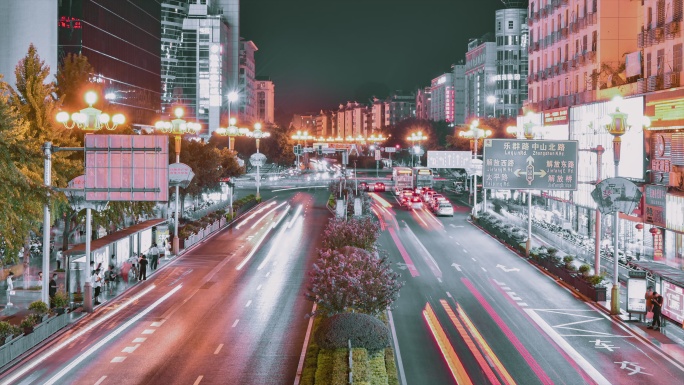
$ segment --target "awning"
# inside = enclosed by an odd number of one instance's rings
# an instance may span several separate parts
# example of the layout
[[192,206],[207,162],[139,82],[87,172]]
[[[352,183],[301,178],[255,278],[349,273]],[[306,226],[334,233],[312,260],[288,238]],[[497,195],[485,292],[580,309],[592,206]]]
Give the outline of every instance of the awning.
[[664,280],[668,281],[681,287],[684,287],[684,271],[667,265],[663,263],[651,261],[632,261],[631,264],[660,277]]
[[[167,219],[154,219],[139,223],[91,242],[91,252],[99,249],[131,235],[148,229],[158,225],[167,221]],[[85,255],[85,243],[76,245],[72,248],[67,250],[64,255]]]

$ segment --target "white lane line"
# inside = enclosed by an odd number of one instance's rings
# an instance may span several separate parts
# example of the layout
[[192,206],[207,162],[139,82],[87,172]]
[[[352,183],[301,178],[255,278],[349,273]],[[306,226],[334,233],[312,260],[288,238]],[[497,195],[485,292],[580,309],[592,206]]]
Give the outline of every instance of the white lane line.
[[449,224],[450,226],[455,228],[456,227],[455,224],[451,223]]
[[407,385],[407,383],[404,369],[397,337],[395,328],[393,320],[392,312],[388,309],[388,316],[390,327],[392,334],[394,344],[397,363],[398,368],[401,382],[402,385]]
[[511,291],[511,288],[506,286],[502,286],[502,290],[507,291]]
[[115,357],[109,362],[114,363],[118,363],[122,362],[127,358],[125,357],[118,356],[116,357]]
[[[31,362],[15,373],[5,382],[10,383],[14,382],[19,378],[56,353],[63,349],[74,341],[101,324],[105,322],[121,311],[141,298],[157,287],[153,283],[152,285],[111,312],[84,328],[53,348],[49,350],[42,356],[34,358]],[[136,321],[150,311],[145,311],[134,318]],[[68,369],[61,374],[57,379],[58,379],[72,369]],[[79,362],[74,364],[74,368]],[[176,291],[174,288],[171,293]],[[169,294],[163,298],[166,299]],[[180,284],[179,288],[183,286]],[[84,356],[81,361],[85,359]]]
[[448,237],[451,239],[453,239],[453,236],[449,235]]
[[249,300],[245,306],[245,307],[249,307],[251,305],[252,301],[253,300]]
[[446,293],[449,298],[452,298],[452,294],[451,296],[450,292],[447,291]]
[[203,375],[200,375],[196,380],[193,385],[198,385],[201,381],[203,379]]
[[234,323],[232,325],[233,328],[235,328],[239,322],[239,319],[236,319]]
[[146,341],[146,338],[140,337],[138,338],[136,338],[131,342],[136,343],[142,343],[142,342]]
[[262,285],[259,285],[256,290],[259,291],[262,287]]
[[523,302],[518,302],[517,304],[522,307],[525,307],[529,305]]
[[269,277],[271,273],[270,270],[265,276],[265,277]]
[[141,333],[144,334],[153,334],[155,331],[155,329],[146,329]]
[[465,253],[467,253],[469,252],[465,249],[463,249],[464,254]]
[[522,298],[518,297],[516,293],[510,291],[505,293],[509,295],[509,297],[515,301],[522,301]]
[[460,246],[460,243],[458,242],[455,243]]
[[222,344],[218,345],[218,346],[214,353],[215,355],[219,353],[221,349],[221,348],[225,345]]
[[127,347],[125,348],[120,352],[127,353],[132,353],[141,345],[139,344],[136,345],[131,347]]
[[476,259],[474,258],[470,258],[474,261],[476,261]]
[[99,385],[108,377],[105,375],[101,377],[94,385]]
[[441,283],[442,283],[442,282],[441,278],[437,277],[438,282]]
[[155,327],[159,327],[166,321],[164,320],[160,321],[152,322],[150,326]]
[[544,331],[559,346],[599,385],[611,385],[611,383],[578,352],[549,325],[532,309],[523,309]]

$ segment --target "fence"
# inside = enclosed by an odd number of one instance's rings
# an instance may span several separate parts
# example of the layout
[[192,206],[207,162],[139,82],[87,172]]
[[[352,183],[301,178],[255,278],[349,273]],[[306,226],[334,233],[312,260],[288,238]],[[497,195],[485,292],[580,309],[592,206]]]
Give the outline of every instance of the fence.
[[209,214],[219,210],[227,207],[230,205],[230,201],[223,201],[218,203],[201,210],[194,211],[187,213],[187,217],[189,217],[193,220],[198,220]]
[[206,237],[224,227],[226,223],[226,219],[227,218],[223,217],[219,220],[218,220],[204,228],[199,230],[198,233],[192,235],[184,240],[183,248],[187,248],[201,241]]
[[0,367],[4,366],[19,356],[31,349],[50,336],[66,326],[69,322],[69,315],[65,313],[54,317],[49,318],[41,323],[35,326],[32,333],[24,335],[7,340],[4,345],[0,346]]

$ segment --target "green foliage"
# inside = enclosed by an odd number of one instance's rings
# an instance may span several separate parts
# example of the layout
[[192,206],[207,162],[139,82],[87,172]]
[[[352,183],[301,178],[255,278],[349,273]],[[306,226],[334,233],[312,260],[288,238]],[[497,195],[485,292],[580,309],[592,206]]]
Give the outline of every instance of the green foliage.
[[[308,345],[303,366],[300,384],[303,385],[315,385],[315,375],[317,367],[318,357],[320,349],[313,338],[311,338]],[[322,319],[322,316],[318,316],[313,319],[312,331],[316,331]]]
[[332,379],[331,384],[334,385],[346,385],[348,382],[348,376],[347,374],[349,370],[348,361],[348,349],[335,349],[333,352],[333,360],[332,371],[331,375]]
[[370,380],[369,357],[367,349],[361,348],[352,348],[352,358],[353,384],[371,384]]
[[603,282],[604,278],[604,276],[602,275],[593,275],[585,278],[590,283],[595,286],[599,285]]
[[359,347],[374,351],[380,350],[390,346],[390,337],[388,328],[381,321],[374,317],[369,315],[357,313],[340,313],[327,318],[321,322],[314,336],[314,338],[319,347],[326,349],[344,348],[348,346],[348,341],[351,340],[352,347]]
[[324,231],[324,238],[322,244],[323,248],[328,249],[339,249],[347,246],[356,247],[370,251],[374,250],[377,239],[379,235],[380,227],[375,217],[369,217],[353,218],[348,220],[337,218],[330,219]]
[[583,274],[581,275],[587,276],[591,269],[591,266],[587,264],[582,264],[579,268],[579,272]]
[[49,312],[49,308],[47,304],[42,301],[38,300],[33,302],[29,304],[28,310],[39,316],[43,316]]
[[19,334],[21,334],[21,329],[14,326],[8,322],[4,321],[0,321],[0,345],[4,344],[4,340],[8,337],[11,336],[15,336]]
[[33,327],[38,324],[41,320],[40,316],[36,314],[29,314],[21,321],[20,326],[22,328],[29,328]]
[[389,348],[385,349],[385,365],[388,377],[388,385],[400,385],[396,363],[393,348],[389,347]]
[[565,264],[566,268],[571,268],[571,266],[573,267],[575,266],[571,263],[574,261],[574,256],[570,255],[566,255],[562,259]]
[[328,349],[321,349],[318,354],[314,384],[330,384],[332,381],[333,357],[333,351]]
[[375,352],[370,355],[370,359],[368,363],[370,370],[370,384],[388,384],[388,377],[387,368],[385,362],[385,350],[380,350]]
[[53,305],[57,308],[64,308],[68,306],[69,304],[68,298],[66,294],[65,293],[60,291],[55,294],[52,300]]

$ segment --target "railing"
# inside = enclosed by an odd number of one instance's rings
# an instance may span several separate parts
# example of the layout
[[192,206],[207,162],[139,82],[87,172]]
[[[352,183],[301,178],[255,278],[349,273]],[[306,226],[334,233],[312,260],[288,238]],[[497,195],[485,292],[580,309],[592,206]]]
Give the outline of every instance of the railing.
[[193,219],[193,220],[197,220],[209,214],[224,208],[228,207],[231,203],[228,201],[223,201],[208,207],[200,210],[189,212],[185,215]]
[[45,321],[35,326],[32,333],[9,339],[0,348],[0,367],[4,366],[19,356],[31,349],[50,336],[66,326],[69,322],[69,314],[63,314],[49,318]]

